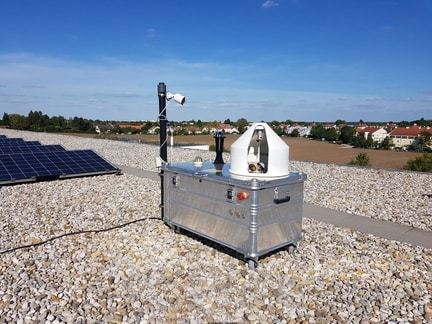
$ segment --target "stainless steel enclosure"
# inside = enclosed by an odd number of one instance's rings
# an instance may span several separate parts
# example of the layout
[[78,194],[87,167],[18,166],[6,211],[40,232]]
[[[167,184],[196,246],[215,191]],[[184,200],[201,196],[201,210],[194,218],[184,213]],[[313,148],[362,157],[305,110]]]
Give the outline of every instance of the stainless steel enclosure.
[[164,173],[164,221],[172,227],[178,227],[197,234],[230,248],[244,255],[250,266],[254,266],[258,261],[259,257],[271,251],[285,246],[294,245],[302,238],[303,186],[307,175],[300,173],[291,173],[286,177],[282,179],[264,181],[255,179],[248,179],[242,180],[232,177],[229,173],[229,163],[217,170],[215,164],[206,161],[199,169],[190,162],[184,163],[166,164],[162,166]]

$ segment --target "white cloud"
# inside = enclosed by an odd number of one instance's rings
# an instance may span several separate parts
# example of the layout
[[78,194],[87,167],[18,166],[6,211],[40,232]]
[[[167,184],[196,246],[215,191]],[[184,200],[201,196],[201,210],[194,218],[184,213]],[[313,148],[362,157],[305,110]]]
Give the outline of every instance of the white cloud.
[[[375,94],[360,95],[341,91],[292,91],[289,86],[274,89],[265,79],[274,77],[286,81],[288,76],[275,72],[269,71],[267,63],[262,66],[251,66],[247,64],[223,64],[216,62],[200,62],[169,59],[145,61],[127,61],[109,58],[84,62],[22,53],[0,54],[0,103],[0,117],[4,111],[25,114],[31,109],[39,109],[50,115],[79,116],[97,119],[155,119],[157,114],[157,100],[156,89],[158,82],[165,81],[170,91],[185,93],[188,102],[181,110],[170,105],[169,118],[176,120],[198,119],[207,120],[223,120],[227,118],[235,120],[242,117],[252,120],[284,120],[288,119],[307,120],[358,120],[417,119],[430,109],[430,102],[414,100],[408,103],[401,98],[379,97]],[[289,78],[296,78],[292,72]]]
[[266,0],[266,1],[262,3],[261,8],[265,8],[266,9],[279,6],[279,2],[274,0]]

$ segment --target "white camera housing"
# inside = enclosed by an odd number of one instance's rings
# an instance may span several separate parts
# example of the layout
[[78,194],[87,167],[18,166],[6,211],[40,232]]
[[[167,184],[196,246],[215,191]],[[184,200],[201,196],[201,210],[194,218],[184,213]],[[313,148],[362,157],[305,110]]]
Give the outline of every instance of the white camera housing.
[[169,102],[172,98],[173,99],[179,104],[182,105],[184,104],[186,99],[184,95],[178,93],[174,94],[170,92],[167,92],[166,94],[166,98]]

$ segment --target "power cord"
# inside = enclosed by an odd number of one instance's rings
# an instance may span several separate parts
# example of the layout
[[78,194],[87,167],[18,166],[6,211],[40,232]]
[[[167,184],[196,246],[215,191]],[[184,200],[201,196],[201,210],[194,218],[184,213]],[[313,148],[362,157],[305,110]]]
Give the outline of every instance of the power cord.
[[132,224],[140,222],[146,220],[163,220],[159,217],[148,217],[146,218],[142,218],[108,228],[88,230],[84,230],[66,233],[46,239],[46,240],[31,244],[16,247],[6,250],[0,252],[0,256],[1,255],[13,252],[18,250],[30,248],[40,246],[53,241],[64,237],[83,234],[90,233],[100,233],[109,231],[125,227]]

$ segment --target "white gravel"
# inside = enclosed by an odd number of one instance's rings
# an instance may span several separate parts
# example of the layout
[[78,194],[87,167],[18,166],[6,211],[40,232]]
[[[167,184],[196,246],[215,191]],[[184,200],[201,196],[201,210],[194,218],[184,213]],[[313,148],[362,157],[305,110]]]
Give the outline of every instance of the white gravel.
[[[7,186],[0,188],[0,234],[0,245],[2,250],[21,245],[34,243],[67,232],[82,230],[104,228],[124,223],[136,219],[145,212],[152,216],[159,216],[154,206],[158,204],[159,195],[156,190],[160,183],[127,175],[118,176],[113,175],[87,178],[79,178],[49,182],[41,182],[28,185]],[[130,199],[131,191],[133,191],[135,199]],[[20,233],[27,233],[27,235],[16,235]]]
[[431,231],[432,227],[432,199],[425,195],[432,194],[432,174],[423,174],[411,172],[381,170],[364,168],[340,166],[307,162],[292,162],[292,168],[305,172],[308,176],[308,180],[305,184],[305,200],[314,204],[355,214],[383,220],[395,222]]
[[[210,247],[191,237],[175,234],[158,220],[148,220],[108,232],[65,237],[35,248],[20,250],[0,256],[0,322],[158,322],[301,322],[308,323],[348,322],[352,323],[407,322],[425,323],[432,318],[432,250],[386,240],[306,219],[304,223],[304,239],[296,253],[279,252],[263,259],[255,272],[247,270],[244,262]],[[104,176],[1,187],[0,195],[0,250],[44,239],[74,230],[106,227],[135,219],[158,215],[159,192],[156,182],[126,175],[118,176]]]
[[[427,230],[432,230],[432,198],[428,198],[425,194],[432,194],[432,175],[407,172],[369,169],[305,162],[291,161],[291,170],[296,171],[302,171],[308,175],[308,180],[305,184],[305,201],[321,206],[369,217],[395,222]],[[79,149],[88,148],[93,149],[114,163],[149,170],[155,171],[155,157],[158,153],[158,147],[150,145],[129,143],[122,142],[43,133],[39,133],[0,129],[0,134],[5,134],[9,136],[22,137],[28,140],[38,140],[46,144],[61,144],[70,149]],[[214,153],[208,152],[200,152],[175,148],[172,161],[192,161],[197,154],[206,159],[214,159]]]

